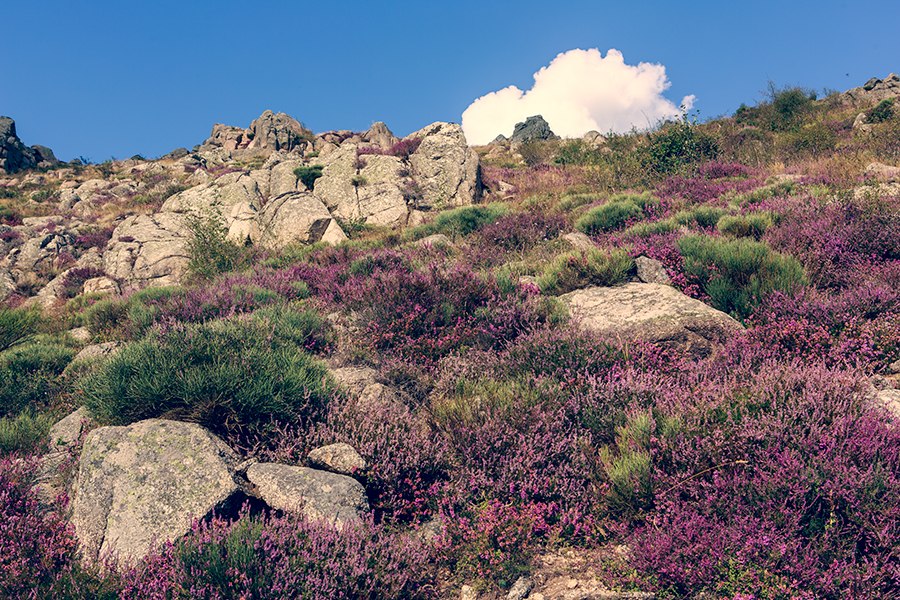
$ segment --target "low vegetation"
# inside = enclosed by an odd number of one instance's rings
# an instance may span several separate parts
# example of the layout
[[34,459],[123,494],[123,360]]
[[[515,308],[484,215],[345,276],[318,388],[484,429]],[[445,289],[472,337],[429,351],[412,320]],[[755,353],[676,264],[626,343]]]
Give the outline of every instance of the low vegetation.
[[[465,583],[502,597],[517,578],[539,569],[550,551],[589,557],[593,575],[612,590],[654,592],[656,598],[788,599],[891,598],[900,592],[900,416],[871,400],[871,386],[894,387],[900,368],[900,194],[896,182],[865,168],[871,163],[899,165],[900,113],[889,100],[859,109],[801,88],[771,86],[763,101],[707,123],[689,115],[646,131],[610,136],[598,147],[581,140],[530,143],[519,158],[505,151],[482,160],[489,202],[439,212],[424,224],[399,231],[360,228],[347,243],[262,251],[233,244],[216,215],[200,215],[192,224],[190,285],[87,297],[75,291],[93,272],[74,273],[66,300],[45,313],[8,303],[0,312],[0,596],[41,598],[450,598]],[[338,441],[352,444],[370,465],[361,475],[373,513],[341,532],[288,514],[242,512],[238,519],[198,521],[188,538],[158,547],[140,564],[81,565],[64,498],[42,517],[32,482],[51,422],[83,403],[104,426],[160,416],[204,423],[246,456],[304,466],[309,448]],[[628,282],[639,255],[660,261],[675,288],[731,315],[747,326],[713,356],[700,360],[663,347],[584,332],[555,297],[582,287]],[[337,364],[370,366],[398,398],[373,409],[331,379],[324,360]],[[92,342],[121,341],[124,347],[108,360],[69,366],[81,345],[64,332],[86,326]],[[0,188],[0,233],[43,208],[17,190]],[[410,534],[435,519],[444,525],[430,543]],[[85,247],[97,247],[110,238],[100,224],[85,233]],[[321,169],[312,165],[295,173],[310,190]],[[418,147],[408,139],[384,153],[406,157]],[[592,247],[577,250],[562,235],[575,231]],[[864,110],[869,130],[852,128]],[[434,233],[451,243],[420,244]],[[136,203],[157,203],[162,192]]]

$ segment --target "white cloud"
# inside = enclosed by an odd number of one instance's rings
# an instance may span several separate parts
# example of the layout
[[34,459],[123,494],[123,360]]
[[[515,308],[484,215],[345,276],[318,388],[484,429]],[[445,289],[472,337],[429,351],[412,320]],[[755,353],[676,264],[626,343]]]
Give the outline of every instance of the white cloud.
[[[462,114],[462,127],[470,145],[486,145],[499,134],[510,136],[516,123],[524,121],[527,117],[540,114],[549,124],[554,133],[563,137],[579,137],[591,130],[625,132],[635,126],[639,128],[654,124],[661,119],[679,116],[681,112],[678,106],[661,95],[671,85],[666,77],[664,65],[644,63],[634,66],[625,64],[622,53],[611,48],[604,58],[598,49],[575,49],[560,54],[547,66],[534,73],[534,86],[525,92],[511,86],[478,98]],[[683,97],[681,104],[690,109],[694,100],[694,95]]]

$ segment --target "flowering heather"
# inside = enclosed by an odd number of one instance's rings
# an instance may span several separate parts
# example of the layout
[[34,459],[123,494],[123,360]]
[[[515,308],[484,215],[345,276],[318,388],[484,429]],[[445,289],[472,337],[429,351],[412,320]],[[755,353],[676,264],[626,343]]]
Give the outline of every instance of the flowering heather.
[[81,233],[76,240],[76,247],[83,251],[85,251],[93,247],[103,250],[111,238],[114,231],[114,227],[99,228],[93,227]]
[[388,533],[368,520],[346,524],[340,532],[330,525],[306,520],[299,514],[287,514],[281,517],[258,515],[254,516],[245,508],[236,522],[217,519],[208,522],[194,522],[192,533],[183,541],[161,547],[145,561],[123,573],[124,587],[119,597],[123,599],[152,600],[175,597],[187,599],[308,598],[318,600],[337,598],[382,598],[415,599],[431,597],[431,586],[425,586],[425,567],[429,558],[428,548],[408,535]]

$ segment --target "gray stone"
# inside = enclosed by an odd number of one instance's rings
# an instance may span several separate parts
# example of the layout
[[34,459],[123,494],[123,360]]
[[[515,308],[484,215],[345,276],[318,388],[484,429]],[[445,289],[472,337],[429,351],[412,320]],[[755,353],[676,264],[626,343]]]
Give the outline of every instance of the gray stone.
[[91,432],[86,439],[80,460],[72,510],[72,522],[84,556],[90,563],[109,553],[115,553],[124,559],[139,559],[145,555],[154,540],[159,545],[167,540],[177,540],[190,531],[192,519],[203,519],[215,511],[225,510],[242,499],[242,493],[232,477],[239,458],[228,446],[200,425],[153,419],[122,427],[102,427]]
[[114,341],[88,345],[79,352],[72,360],[93,360],[99,358],[112,356],[114,354],[124,346],[124,342]]
[[51,450],[58,450],[62,447],[67,447],[77,442],[85,428],[90,426],[92,418],[87,408],[82,406],[65,417],[51,427],[49,434],[50,444]]
[[383,122],[375,122],[369,130],[362,135],[362,140],[369,142],[385,150],[389,149],[400,140],[395,136],[392,133]]
[[[328,210],[319,198],[309,192],[288,192],[268,201],[259,216],[259,237],[256,241],[265,247],[282,248],[293,243],[311,244],[322,240],[334,220]],[[335,238],[334,231],[331,238]]]
[[359,472],[364,472],[367,468],[367,464],[353,447],[345,443],[338,443],[314,449],[310,452],[307,457],[311,467],[328,471],[334,473],[350,476]]
[[340,529],[345,523],[359,518],[370,509],[363,486],[351,477],[308,468],[269,463],[256,463],[247,468],[247,479],[255,486],[260,498],[272,508],[287,511],[298,510],[308,518],[333,523]]
[[526,576],[521,576],[516,581],[511,587],[507,595],[507,600],[522,600],[526,599],[534,586],[533,580]]
[[409,157],[413,177],[421,189],[422,197],[416,208],[449,207],[456,207],[468,205],[478,201],[482,195],[481,169],[477,153],[469,147],[459,124],[437,122],[409,135],[406,139],[416,137],[422,140],[416,152]]
[[453,246],[452,242],[446,235],[442,234],[434,234],[417,241],[417,244],[423,246],[435,246],[440,245]]
[[134,284],[161,285],[173,285],[181,282],[186,273],[189,260],[186,245],[191,234],[186,226],[184,216],[173,212],[162,212],[151,215],[140,215],[127,217],[114,231],[109,249],[103,255],[104,271],[112,278]]
[[82,286],[82,294],[95,294],[99,293],[112,294],[117,294],[121,292],[118,282],[108,277],[103,276],[87,279]]
[[883,406],[900,423],[900,390],[894,389],[886,389],[884,390],[878,391],[875,397],[877,402]]
[[548,124],[541,115],[535,115],[527,118],[525,122],[520,122],[515,125],[513,135],[508,139],[511,143],[515,144],[538,140],[548,140],[557,139],[557,136],[553,133]]
[[269,151],[275,151],[284,150],[288,151],[303,150],[307,144],[307,140],[312,140],[314,136],[312,132],[291,117],[283,113],[274,114],[271,110],[266,110],[260,117],[252,122],[251,127],[253,138],[247,148]]
[[595,250],[596,246],[589,236],[581,232],[571,232],[561,236],[563,240],[567,242],[575,249],[581,251],[586,251]]
[[297,168],[305,165],[302,160],[290,160],[281,162],[273,166],[270,173],[269,186],[269,195],[275,196],[294,191],[306,191],[305,186],[300,182],[294,172]]
[[582,327],[620,337],[643,340],[683,351],[698,357],[705,357],[715,352],[727,337],[744,329],[742,325],[731,317],[666,285],[645,283],[630,283],[621,286],[611,287],[595,287],[572,292],[559,296],[579,319]]
[[26,169],[34,168],[38,163],[33,150],[27,147],[19,140],[13,119],[0,115],[0,171],[10,174]]
[[653,283],[665,285],[670,285],[671,281],[663,265],[658,261],[645,256],[640,256],[635,259],[638,279],[645,283]]

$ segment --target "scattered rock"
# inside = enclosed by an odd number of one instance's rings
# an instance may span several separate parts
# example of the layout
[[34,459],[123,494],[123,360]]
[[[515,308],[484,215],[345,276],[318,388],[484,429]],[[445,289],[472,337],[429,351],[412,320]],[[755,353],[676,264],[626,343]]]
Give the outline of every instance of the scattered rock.
[[637,276],[640,281],[646,283],[652,283],[666,285],[670,285],[671,281],[663,265],[658,261],[645,256],[640,256],[635,259],[637,272]]
[[621,286],[611,287],[595,287],[572,292],[559,296],[581,320],[581,326],[587,329],[635,339],[640,339],[689,353],[698,357],[706,357],[713,353],[727,337],[744,329],[742,325],[729,316],[666,285],[647,283],[629,283]]
[[334,220],[327,208],[317,196],[307,192],[288,192],[268,201],[260,214],[258,239],[254,240],[263,246],[271,248],[281,248],[296,242],[309,244],[325,240],[334,243],[347,237]]
[[404,139],[418,138],[422,140],[417,150],[409,158],[413,176],[421,190],[422,197],[418,202],[417,208],[448,207],[456,207],[468,205],[478,201],[482,194],[481,170],[478,155],[467,143],[461,128],[458,124],[437,122],[410,135]]
[[417,244],[423,246],[435,246],[439,245],[452,246],[452,242],[446,235],[442,234],[434,234],[417,241]]
[[351,476],[359,472],[364,472],[367,468],[366,462],[353,447],[345,443],[337,443],[315,449],[308,454],[308,459],[311,467],[343,475]]
[[114,341],[88,345],[84,348],[73,358],[73,362],[77,360],[92,360],[104,357],[108,357],[116,353],[120,348],[124,346],[124,342]]
[[529,577],[524,576],[517,578],[516,582],[511,587],[507,595],[507,600],[522,600],[526,599],[534,586],[533,582]]
[[151,215],[140,215],[127,217],[114,231],[109,249],[103,255],[103,267],[108,276],[118,280],[127,281],[134,285],[174,285],[181,282],[187,271],[187,266],[190,258],[187,253],[186,246],[191,234],[186,225],[183,215],[172,212],[162,212]]
[[247,468],[247,479],[255,486],[260,498],[272,508],[285,511],[300,510],[307,518],[333,523],[339,528],[349,521],[360,518],[369,508],[364,488],[360,483],[351,477],[308,468],[269,463],[256,463]]
[[190,531],[192,519],[203,519],[215,511],[220,515],[226,514],[243,500],[243,495],[232,477],[238,458],[228,446],[200,425],[153,419],[122,427],[102,427],[91,432],[85,441],[76,482],[72,510],[72,521],[85,558],[91,563],[112,551],[124,559],[139,559],[146,554],[152,542],[162,543],[166,540],[176,540]]
[[560,237],[567,242],[575,249],[581,251],[588,251],[596,249],[596,246],[589,236],[581,232],[570,232]]
[[49,434],[50,448],[54,450],[70,446],[78,441],[85,428],[90,426],[92,419],[91,415],[87,408],[82,406],[65,417],[51,427]]

